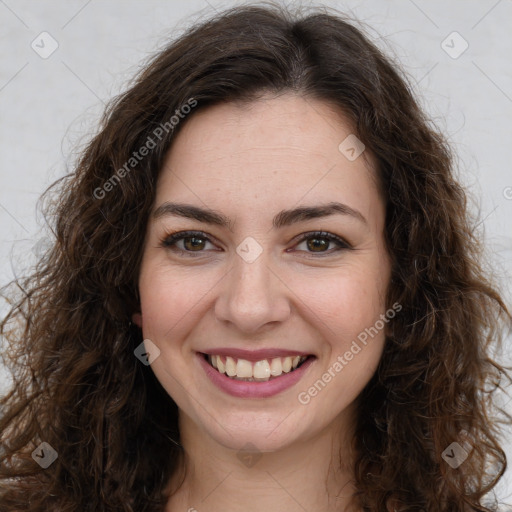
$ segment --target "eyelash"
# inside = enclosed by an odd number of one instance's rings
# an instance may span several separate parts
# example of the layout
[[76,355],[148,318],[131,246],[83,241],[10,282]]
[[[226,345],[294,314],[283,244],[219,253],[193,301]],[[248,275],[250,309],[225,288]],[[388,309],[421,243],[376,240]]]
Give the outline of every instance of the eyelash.
[[[191,257],[196,257],[206,251],[187,251],[176,247],[177,242],[184,239],[196,237],[207,242],[213,243],[205,233],[200,231],[181,231],[173,233],[168,233],[161,241],[161,246]],[[340,237],[331,233],[323,231],[314,231],[302,234],[300,238],[296,243],[297,244],[309,239],[316,238],[322,238],[340,245],[337,249],[324,252],[320,252],[316,253],[312,252],[307,253],[315,256],[313,257],[319,257],[331,255],[335,252],[346,250],[352,250],[353,248],[349,243]]]

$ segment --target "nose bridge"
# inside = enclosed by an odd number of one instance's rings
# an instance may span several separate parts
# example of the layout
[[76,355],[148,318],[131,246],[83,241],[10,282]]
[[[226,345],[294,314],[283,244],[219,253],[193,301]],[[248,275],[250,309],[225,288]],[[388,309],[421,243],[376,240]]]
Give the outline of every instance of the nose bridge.
[[216,303],[216,315],[219,320],[229,321],[234,324],[241,330],[249,332],[254,332],[267,323],[285,320],[290,313],[290,309],[284,288],[272,271],[272,262],[268,250],[264,250],[254,259],[246,258],[243,251],[244,247],[243,243],[239,246],[231,271],[226,276],[222,292]]

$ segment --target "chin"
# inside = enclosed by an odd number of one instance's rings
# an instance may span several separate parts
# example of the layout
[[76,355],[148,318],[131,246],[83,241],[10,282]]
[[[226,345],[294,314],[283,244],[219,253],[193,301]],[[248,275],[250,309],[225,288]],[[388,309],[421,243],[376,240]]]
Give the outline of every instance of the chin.
[[223,447],[237,451],[244,448],[251,449],[246,445],[254,445],[255,450],[262,452],[272,452],[286,448],[299,440],[300,434],[297,429],[297,424],[303,423],[296,420],[289,421],[291,416],[287,413],[279,416],[273,416],[268,413],[263,418],[260,411],[253,414],[244,412],[242,419],[235,413],[232,417],[232,421],[217,422],[213,420],[201,429]]

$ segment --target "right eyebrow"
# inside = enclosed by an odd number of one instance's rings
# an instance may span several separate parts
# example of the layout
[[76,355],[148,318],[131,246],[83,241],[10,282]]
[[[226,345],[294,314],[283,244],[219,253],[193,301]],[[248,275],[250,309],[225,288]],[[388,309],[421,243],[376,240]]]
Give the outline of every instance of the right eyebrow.
[[226,227],[233,232],[231,220],[219,212],[210,209],[197,207],[192,205],[177,203],[165,202],[155,209],[152,215],[155,219],[165,216],[173,215],[211,224]]

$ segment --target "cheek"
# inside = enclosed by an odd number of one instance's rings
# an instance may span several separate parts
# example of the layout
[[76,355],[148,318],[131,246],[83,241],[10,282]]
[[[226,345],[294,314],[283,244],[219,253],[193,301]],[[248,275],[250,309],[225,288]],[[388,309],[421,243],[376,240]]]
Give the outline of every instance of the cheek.
[[148,263],[147,269],[142,269],[139,285],[144,332],[145,337],[152,335],[162,339],[162,334],[178,329],[189,321],[202,311],[202,306],[208,299],[208,292],[214,288],[215,281],[209,279],[205,273],[187,271],[177,272],[171,272],[163,266],[154,265],[150,267]]
[[[321,362],[318,374],[302,386],[299,400],[303,401],[316,400],[318,417],[330,417],[333,412],[342,410],[355,400],[374,374],[382,355],[385,342],[385,328],[380,316],[386,313],[384,280],[381,285],[370,272],[358,272],[354,270],[335,279],[316,279],[302,289],[304,301],[309,307],[303,309],[303,316],[309,308],[309,321],[318,335],[318,345]],[[325,403],[337,405],[334,409],[321,407]]]
[[319,275],[298,279],[294,289],[304,305],[303,314],[308,315],[315,326],[325,334],[328,339],[339,339],[340,343],[344,343],[349,339],[355,338],[361,331],[375,323],[381,313],[385,312],[385,281],[375,273],[368,269],[347,268],[337,274],[330,273],[323,276]]
[[143,339],[149,339],[158,346],[160,353],[151,365],[152,370],[162,386],[177,404],[182,407],[187,407],[187,394],[183,392],[182,382],[188,380],[187,371],[182,356],[185,352],[187,334],[190,330],[192,325],[196,324],[204,313],[201,308],[201,298],[206,299],[205,295],[212,286],[207,287],[204,279],[194,279],[189,276],[185,278],[183,273],[171,272],[162,265],[148,263],[148,267],[142,269],[139,285],[143,323]]

